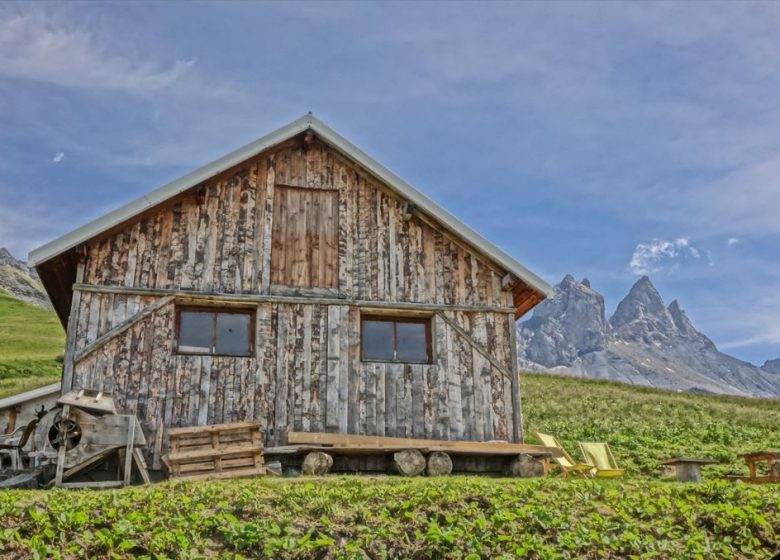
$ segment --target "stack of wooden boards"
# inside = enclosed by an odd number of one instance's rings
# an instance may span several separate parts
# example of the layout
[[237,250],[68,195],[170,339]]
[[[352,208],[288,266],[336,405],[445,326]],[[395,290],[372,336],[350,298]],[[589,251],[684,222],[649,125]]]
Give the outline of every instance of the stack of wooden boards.
[[172,428],[169,433],[170,453],[164,457],[171,478],[194,480],[213,478],[251,477],[265,474],[262,441],[259,424],[252,422],[235,423],[177,428]]

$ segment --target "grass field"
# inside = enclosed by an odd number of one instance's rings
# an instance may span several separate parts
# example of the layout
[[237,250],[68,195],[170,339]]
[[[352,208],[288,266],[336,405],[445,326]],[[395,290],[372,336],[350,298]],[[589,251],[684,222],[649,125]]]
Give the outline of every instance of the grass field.
[[57,381],[61,371],[61,364],[58,358],[62,354],[64,343],[64,332],[54,312],[39,308],[13,298],[0,289],[0,398]]
[[732,559],[769,558],[780,549],[780,487],[755,487],[719,482],[697,485],[643,481],[564,481],[552,479],[495,479],[480,477],[454,477],[405,479],[390,477],[330,477],[315,479],[264,479],[190,483],[166,483],[118,491],[0,491],[0,558],[132,558],[271,558],[275,559],[372,558],[464,558],[472,560],[492,558],[670,558]]
[[659,476],[658,460],[680,456],[702,456],[720,460],[722,464],[704,469],[704,475],[712,477],[730,472],[747,474],[747,470],[736,454],[765,449],[780,449],[780,400],[737,398],[662,391],[615,383],[537,374],[523,374],[521,378],[524,417],[526,432],[539,431],[555,434],[575,457],[579,457],[578,441],[608,441],[619,464],[633,476]]

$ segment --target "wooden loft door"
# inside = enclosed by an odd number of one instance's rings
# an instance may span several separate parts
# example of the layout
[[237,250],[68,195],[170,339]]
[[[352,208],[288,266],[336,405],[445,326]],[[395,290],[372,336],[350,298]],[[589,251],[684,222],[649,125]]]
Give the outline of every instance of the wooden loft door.
[[274,197],[271,267],[271,283],[275,285],[317,288],[338,288],[338,191],[292,187],[276,186]]

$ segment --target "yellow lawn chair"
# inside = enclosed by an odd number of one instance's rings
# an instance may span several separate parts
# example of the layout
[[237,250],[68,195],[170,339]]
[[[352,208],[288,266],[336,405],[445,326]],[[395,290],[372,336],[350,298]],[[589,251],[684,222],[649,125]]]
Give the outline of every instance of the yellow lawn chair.
[[542,445],[548,447],[554,447],[560,449],[562,455],[559,457],[553,457],[552,460],[555,461],[562,470],[558,476],[565,477],[572,475],[578,475],[586,477],[590,476],[590,472],[592,469],[591,465],[577,464],[574,460],[565,450],[557,438],[551,435],[537,432],[532,433]]
[[607,443],[599,442],[580,442],[579,446],[586,463],[592,467],[593,473],[596,477],[607,478],[618,477],[623,475],[625,471],[619,468],[611,451]]

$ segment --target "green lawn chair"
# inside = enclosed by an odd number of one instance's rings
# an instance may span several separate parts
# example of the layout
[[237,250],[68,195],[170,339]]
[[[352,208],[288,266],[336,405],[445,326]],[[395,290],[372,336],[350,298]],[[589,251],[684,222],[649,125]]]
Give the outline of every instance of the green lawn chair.
[[592,472],[594,476],[604,478],[610,478],[622,476],[625,471],[619,468],[611,451],[607,443],[599,442],[580,442],[579,446],[586,463],[592,467]]
[[567,477],[571,475],[589,477],[592,469],[591,465],[577,464],[574,460],[565,450],[557,438],[551,435],[537,432],[532,433],[542,445],[548,447],[555,447],[561,450],[562,456],[551,458],[562,469],[559,477]]

